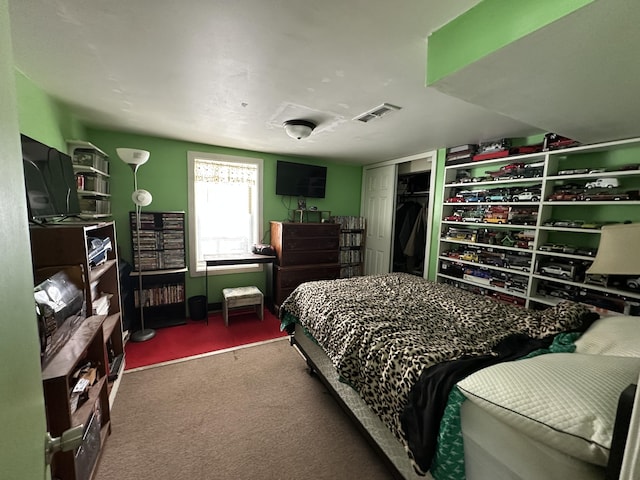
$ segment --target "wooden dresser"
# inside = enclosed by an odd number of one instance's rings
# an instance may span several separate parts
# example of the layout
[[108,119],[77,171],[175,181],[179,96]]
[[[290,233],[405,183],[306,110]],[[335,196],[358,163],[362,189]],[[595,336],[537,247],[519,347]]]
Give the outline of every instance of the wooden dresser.
[[339,256],[340,252],[340,225],[332,223],[307,223],[277,222],[271,221],[271,243],[276,251],[277,260],[274,268],[273,289],[274,293],[273,297],[275,309],[279,309],[280,305],[298,285],[307,281],[339,278],[340,274]]

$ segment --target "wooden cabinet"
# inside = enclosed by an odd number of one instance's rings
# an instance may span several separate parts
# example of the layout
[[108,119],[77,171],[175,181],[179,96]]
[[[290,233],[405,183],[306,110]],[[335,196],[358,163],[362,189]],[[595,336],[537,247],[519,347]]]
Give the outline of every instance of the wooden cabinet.
[[339,278],[340,274],[340,225],[332,223],[305,223],[271,222],[271,242],[276,251],[277,262],[274,268],[273,278],[274,304],[277,309],[290,293],[300,284],[307,281],[331,279]]
[[[142,276],[142,297],[145,310],[145,326],[156,328],[178,325],[186,323],[185,283],[186,261],[185,234],[185,212],[143,212],[140,216],[140,246],[136,232],[136,223],[135,212],[130,212],[130,223],[134,270],[132,277]],[[139,284],[137,277],[133,282],[135,307],[139,310],[140,303]],[[138,262],[138,249],[140,249],[140,266]]]
[[640,222],[640,166],[637,159],[640,152],[640,139],[630,139],[470,163],[445,166],[445,176],[440,234],[438,280],[509,302],[533,308],[542,308],[566,299],[588,304],[599,310],[640,315],[640,291],[621,284],[607,283],[586,274],[598,248],[601,227],[609,223]]
[[[84,438],[81,446],[73,451],[55,454],[52,465],[52,477],[67,480],[91,478],[104,443],[111,430],[110,407],[114,399],[121,373],[124,368],[124,346],[121,322],[120,297],[116,238],[113,221],[97,224],[76,224],[32,227],[30,231],[32,255],[36,279],[70,267],[80,268],[83,273],[80,283],[85,295],[87,316],[57,353],[45,363],[42,371],[45,405],[48,427],[52,436],[57,437],[70,428],[84,425]],[[92,367],[95,377],[81,395],[73,394],[79,372],[84,367]],[[93,256],[90,247],[94,238],[102,241],[107,240],[111,247],[98,257]]]

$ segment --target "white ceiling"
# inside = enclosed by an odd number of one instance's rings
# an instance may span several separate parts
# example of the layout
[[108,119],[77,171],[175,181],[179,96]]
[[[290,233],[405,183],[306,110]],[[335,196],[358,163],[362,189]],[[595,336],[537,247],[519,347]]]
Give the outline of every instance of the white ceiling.
[[[449,95],[425,86],[427,35],[478,3],[478,0],[405,0],[396,3],[385,0],[105,0],[9,0],[14,55],[17,68],[39,87],[60,100],[88,125],[182,140],[271,153],[365,164],[412,155],[441,147],[554,131],[559,123],[543,116],[537,106],[530,115],[523,113],[517,84],[511,83],[497,95],[483,95],[496,73],[483,76],[481,82],[467,74],[437,86]],[[284,134],[283,121],[301,117],[319,124],[309,139],[295,140]],[[353,118],[386,102],[403,108],[365,124]],[[562,77],[546,73],[543,80],[550,91]],[[529,43],[520,41],[517,56],[529,53]],[[572,97],[575,91],[564,84],[564,95]],[[552,46],[560,55],[565,43]],[[494,54],[490,61],[500,63],[500,54]],[[563,125],[570,124],[562,111]],[[638,76],[628,86],[635,88]],[[500,71],[501,80],[509,75]],[[518,108],[507,108],[514,101]]]
[[587,6],[541,29],[462,69],[439,82],[436,87],[441,91],[529,124],[588,143],[592,143],[640,136],[640,102],[637,97],[640,83],[640,2],[636,0],[597,0]]

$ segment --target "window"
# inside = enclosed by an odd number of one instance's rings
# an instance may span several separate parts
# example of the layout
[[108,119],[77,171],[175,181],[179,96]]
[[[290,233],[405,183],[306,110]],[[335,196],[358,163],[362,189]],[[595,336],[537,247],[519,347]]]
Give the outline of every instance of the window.
[[[205,258],[211,255],[228,254],[241,254],[250,252],[253,244],[259,243],[262,235],[262,159],[257,159],[199,152],[188,152],[188,157],[190,257],[190,268],[192,273],[205,272]],[[262,269],[259,265],[232,267],[214,267],[218,270],[253,271]]]

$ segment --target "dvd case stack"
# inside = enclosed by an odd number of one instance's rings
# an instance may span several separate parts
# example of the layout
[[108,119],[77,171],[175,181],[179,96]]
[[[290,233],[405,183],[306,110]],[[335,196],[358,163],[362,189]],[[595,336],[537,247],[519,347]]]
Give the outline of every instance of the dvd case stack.
[[365,227],[365,218],[356,216],[332,216],[330,220],[334,223],[339,223],[342,230],[363,230]]
[[362,275],[363,270],[362,266],[364,259],[364,235],[366,222],[364,217],[354,216],[332,216],[331,221],[341,225],[340,240],[340,250],[341,278],[347,278]]
[[[139,246],[138,242],[138,236],[135,231],[135,212],[130,212],[130,221],[132,238],[134,269],[140,271],[178,269],[186,267],[184,222],[184,212],[147,212],[141,214],[140,219]],[[138,248],[140,252],[140,262],[138,262]]]

